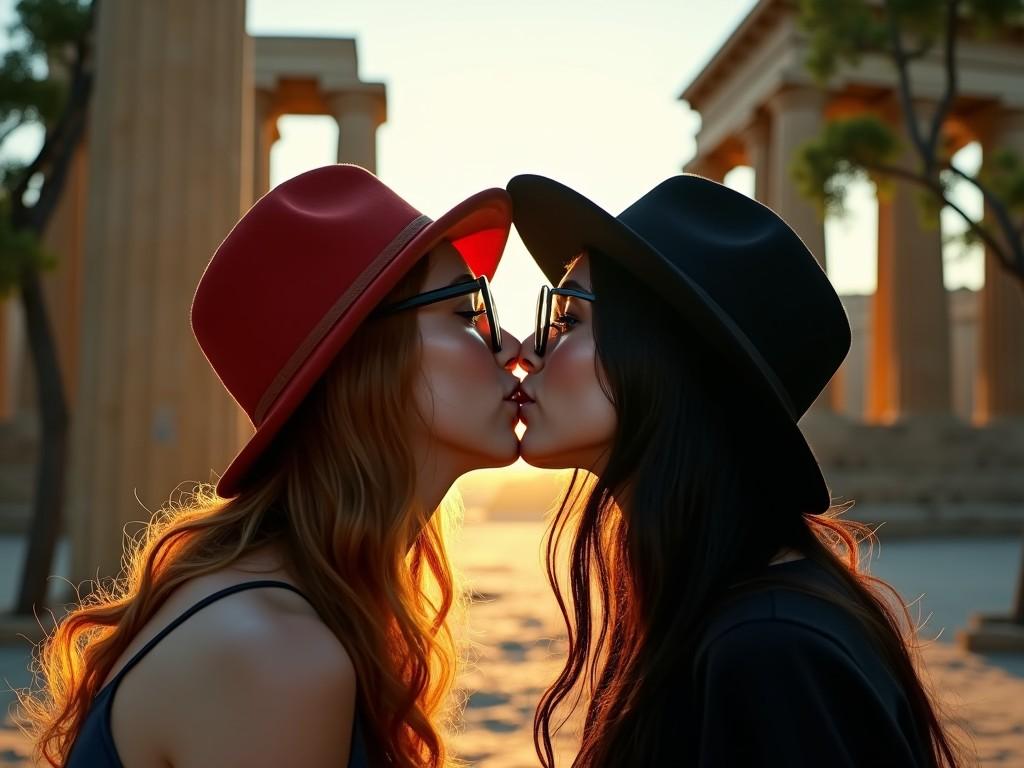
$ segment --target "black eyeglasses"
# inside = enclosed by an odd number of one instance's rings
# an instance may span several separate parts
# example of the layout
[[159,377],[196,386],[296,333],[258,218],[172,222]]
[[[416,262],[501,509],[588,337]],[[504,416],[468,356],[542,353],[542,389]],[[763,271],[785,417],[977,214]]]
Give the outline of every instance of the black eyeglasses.
[[[376,309],[370,317],[387,315],[406,310],[420,307],[461,296],[479,292],[483,303],[483,309],[460,313],[471,319],[483,316],[485,320],[492,350],[495,354],[501,351],[501,331],[495,303],[489,287],[489,282],[486,276],[482,275],[474,280],[447,286],[418,294],[389,305]],[[477,323],[477,328],[483,333],[486,329],[481,329]]]
[[534,350],[538,357],[543,357],[546,351],[548,343],[561,333],[561,324],[553,317],[554,301],[554,296],[561,296],[572,297],[592,302],[597,298],[593,293],[569,288],[552,288],[546,285],[541,287],[537,303],[534,343]]

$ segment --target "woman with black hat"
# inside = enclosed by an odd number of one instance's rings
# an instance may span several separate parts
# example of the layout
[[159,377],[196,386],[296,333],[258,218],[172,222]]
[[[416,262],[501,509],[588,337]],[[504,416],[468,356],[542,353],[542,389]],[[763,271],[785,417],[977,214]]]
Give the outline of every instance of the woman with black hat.
[[[589,698],[577,766],[957,766],[960,747],[945,729],[920,674],[913,627],[897,593],[859,568],[861,527],[840,519],[817,463],[797,425],[848,353],[851,332],[841,302],[817,262],[794,232],[771,210],[719,184],[686,174],[662,182],[616,218],[552,179],[525,174],[509,182],[517,231],[547,277],[559,287],[540,289],[536,334],[523,343],[519,362],[529,373],[522,383],[523,459],[536,466],[590,470],[589,486],[576,473],[548,534],[549,575],[568,622],[569,650],[564,669],[542,698],[535,721],[535,739],[542,764],[554,766],[552,737],[579,689]],[[557,579],[567,556],[570,606]]]
[[485,189],[432,222],[363,168],[338,164],[310,171],[276,186],[245,214],[216,251],[199,284],[192,307],[192,330],[215,372],[256,429],[219,480],[157,514],[128,556],[121,580],[97,588],[63,620],[39,652],[43,689],[21,699],[27,726],[35,732],[38,762],[78,768],[242,766],[439,768],[448,762],[441,728],[456,661],[446,619],[456,597],[436,508],[455,478],[471,469],[509,464],[517,458],[514,366],[519,343],[501,330],[488,286],[512,224],[507,192]]

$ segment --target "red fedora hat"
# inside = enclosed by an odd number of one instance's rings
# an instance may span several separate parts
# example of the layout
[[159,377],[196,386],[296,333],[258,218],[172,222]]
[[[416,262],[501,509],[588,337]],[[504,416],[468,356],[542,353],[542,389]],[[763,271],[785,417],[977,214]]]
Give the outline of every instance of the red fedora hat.
[[239,220],[212,257],[198,285],[191,309],[191,325],[199,345],[227,390],[247,414],[256,431],[221,476],[216,491],[226,498],[237,494],[245,476],[363,320],[420,258],[444,239],[451,242],[475,274],[493,277],[511,226],[511,200],[503,189],[489,189],[474,195],[434,221],[416,210],[369,172],[355,165],[333,165],[309,171],[285,182],[268,192]]

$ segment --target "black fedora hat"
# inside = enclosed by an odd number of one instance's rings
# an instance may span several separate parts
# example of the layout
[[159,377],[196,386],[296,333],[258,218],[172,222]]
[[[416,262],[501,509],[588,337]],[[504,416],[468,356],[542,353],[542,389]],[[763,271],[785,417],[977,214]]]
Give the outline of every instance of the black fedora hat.
[[797,424],[837,370],[849,350],[851,339],[849,321],[837,294],[815,258],[793,230],[769,208],[725,186],[696,175],[681,174],[659,184],[616,217],[565,185],[538,175],[518,175],[506,187],[513,200],[513,221],[522,239],[548,280],[557,285],[569,261],[582,251],[592,248],[620,264],[682,314],[686,326],[701,334],[750,385],[751,403],[778,440],[772,460],[784,459],[792,498],[802,512],[818,514],[830,507],[830,494],[816,459]]

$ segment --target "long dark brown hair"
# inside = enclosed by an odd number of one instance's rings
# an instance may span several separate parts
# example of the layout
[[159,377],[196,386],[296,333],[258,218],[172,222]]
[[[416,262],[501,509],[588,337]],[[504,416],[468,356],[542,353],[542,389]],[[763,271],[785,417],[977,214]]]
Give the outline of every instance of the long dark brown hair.
[[[935,766],[959,767],[963,746],[942,727],[937,708],[919,674],[915,626],[894,588],[860,569],[860,542],[872,532],[866,526],[837,518],[838,507],[819,517],[794,508],[786,484],[792,472],[776,455],[772,434],[748,407],[750,387],[732,375],[715,350],[682,329],[678,314],[612,261],[591,250],[589,270],[597,300],[592,304],[597,373],[617,413],[617,429],[600,474],[585,481],[576,472],[547,535],[547,570],[568,630],[568,656],[562,672],[542,697],[534,722],[534,740],[544,768],[555,766],[554,736],[581,697],[589,697],[576,768],[654,765],[676,731],[665,719],[691,691],[687,689],[701,631],[711,609],[744,582],[749,587],[782,547],[796,548],[847,586],[849,595],[823,591],[820,596],[859,617],[882,659],[905,691],[918,729]],[[567,566],[568,602],[561,582]]]
[[[263,545],[274,544],[286,552],[304,591],[320,617],[346,648],[357,672],[359,707],[373,765],[440,768],[451,764],[441,729],[455,672],[456,649],[446,620],[457,596],[442,537],[442,518],[414,505],[415,463],[406,433],[413,414],[411,393],[421,354],[415,313],[403,313],[362,325],[286,426],[240,495],[224,500],[207,484],[157,513],[128,554],[125,572],[111,585],[100,585],[68,614],[36,652],[37,689],[21,692],[19,722],[34,740],[36,761],[54,766],[63,765],[98,691],[127,646],[177,587],[190,579],[223,569]],[[419,291],[428,268],[425,258],[393,289],[391,301]]]

